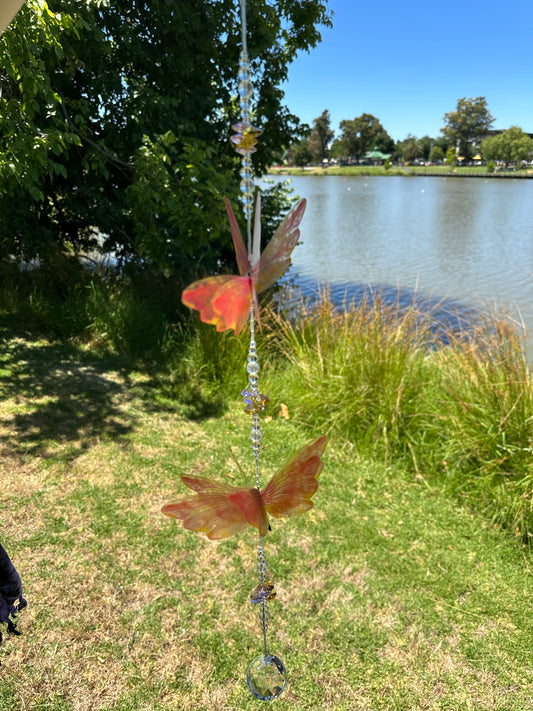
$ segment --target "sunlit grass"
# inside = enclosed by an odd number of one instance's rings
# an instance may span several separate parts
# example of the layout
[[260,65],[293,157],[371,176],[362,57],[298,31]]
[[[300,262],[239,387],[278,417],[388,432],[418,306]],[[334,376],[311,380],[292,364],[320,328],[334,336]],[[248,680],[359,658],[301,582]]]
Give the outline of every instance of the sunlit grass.
[[379,298],[371,304],[367,300],[340,312],[332,305],[326,294],[318,305],[308,311],[303,305],[295,319],[289,319],[282,314],[274,320],[271,337],[276,353],[282,355],[283,363],[275,359],[276,367],[271,370],[274,391],[290,402],[290,408],[296,418],[324,428],[342,438],[346,438],[365,453],[373,454],[377,449],[386,456],[391,446],[397,451],[399,446],[407,446],[406,429],[411,418],[419,416],[419,398],[427,373],[427,353],[436,339],[430,329],[430,319],[413,308],[402,312],[399,305],[385,306]]
[[[21,637],[7,637],[1,649],[0,710],[64,711],[256,709],[245,683],[246,664],[262,651],[259,620],[247,597],[256,583],[256,539],[254,530],[215,544],[160,515],[160,504],[185,491],[179,476],[189,471],[240,484],[253,479],[248,436],[250,422],[239,401],[230,400],[225,416],[192,421],[153,399],[154,380],[147,373],[120,373],[106,360],[44,342],[18,341],[5,349],[1,420],[3,513],[0,523],[1,538],[22,574],[29,606],[20,617]],[[370,460],[345,438],[331,437],[313,510],[298,518],[275,521],[266,541],[266,553],[279,596],[271,605],[269,648],[286,662],[290,683],[276,705],[287,710],[383,710],[406,711],[449,708],[520,711],[528,707],[533,679],[528,659],[532,625],[529,607],[533,586],[527,550],[484,518],[460,506],[402,467]],[[280,415],[272,406],[264,423],[263,480],[267,479],[295,448],[310,438],[309,428]],[[59,413],[66,395],[78,417],[65,419],[58,440],[51,437],[48,425],[55,401]],[[44,414],[32,398],[37,382],[50,407]],[[83,417],[86,399],[98,390],[102,396]],[[244,475],[235,465],[230,446],[242,464]],[[23,430],[17,416],[25,415]]]

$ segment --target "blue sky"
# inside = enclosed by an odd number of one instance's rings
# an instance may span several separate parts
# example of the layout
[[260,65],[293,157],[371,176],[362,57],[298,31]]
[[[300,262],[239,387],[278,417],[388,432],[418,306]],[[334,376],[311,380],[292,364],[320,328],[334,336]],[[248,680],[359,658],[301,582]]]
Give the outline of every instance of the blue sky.
[[334,12],[333,29],[322,29],[322,42],[308,54],[302,52],[290,68],[288,82],[283,86],[286,104],[290,111],[309,124],[327,108],[331,115],[331,127],[338,133],[340,120],[354,118],[366,112],[377,117],[394,140],[401,140],[409,134],[439,136],[444,114],[455,109],[459,98],[484,96],[495,119],[493,128],[505,129],[517,124],[526,132],[533,132],[533,0],[448,0],[444,2],[409,0],[403,2],[358,0],[329,0],[328,6]]

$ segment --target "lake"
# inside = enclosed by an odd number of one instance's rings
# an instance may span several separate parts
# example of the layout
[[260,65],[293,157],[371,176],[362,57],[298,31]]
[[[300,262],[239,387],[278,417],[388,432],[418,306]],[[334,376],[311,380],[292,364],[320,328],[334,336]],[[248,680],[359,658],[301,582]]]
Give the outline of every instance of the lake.
[[[341,298],[347,285],[384,287],[391,292],[413,293],[436,300],[447,299],[489,312],[502,306],[512,318],[521,320],[533,334],[533,181],[516,179],[494,179],[412,176],[304,176],[289,177],[295,195],[307,198],[308,204],[301,226],[301,244],[294,250],[291,276],[307,290],[318,285],[329,284],[334,298]],[[271,179],[276,182],[287,180],[287,176],[276,176]],[[529,355],[533,355],[533,341],[527,342]]]

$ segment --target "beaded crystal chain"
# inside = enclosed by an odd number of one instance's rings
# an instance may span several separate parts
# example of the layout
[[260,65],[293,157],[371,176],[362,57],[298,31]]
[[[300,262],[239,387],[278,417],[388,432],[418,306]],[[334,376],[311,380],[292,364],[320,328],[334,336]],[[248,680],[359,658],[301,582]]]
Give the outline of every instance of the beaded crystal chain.
[[[253,87],[250,77],[250,65],[247,46],[246,0],[240,0],[242,49],[240,55],[238,75],[238,91],[241,120],[232,126],[237,135],[230,136],[236,151],[241,157],[241,199],[247,227],[247,243],[249,263],[253,264],[254,256],[252,246],[253,176],[251,156],[256,150],[257,139],[263,131],[251,124],[251,105],[253,93]],[[247,682],[250,690],[258,699],[271,700],[280,695],[286,683],[286,670],[280,659],[268,652],[267,637],[267,630],[270,617],[268,604],[276,595],[273,586],[267,579],[268,567],[261,534],[259,537],[257,556],[257,566],[259,583],[250,596],[253,603],[258,604],[263,640],[263,654],[250,663],[247,674]],[[246,405],[246,410],[252,417],[250,438],[255,467],[257,489],[260,490],[260,458],[262,435],[260,414],[264,409],[267,397],[259,393],[259,365],[255,335],[254,303],[252,298],[250,309],[250,341],[247,360],[248,389],[241,391]],[[259,230],[258,225],[254,231],[254,237],[258,239]],[[256,221],[260,220],[257,207],[256,212]]]

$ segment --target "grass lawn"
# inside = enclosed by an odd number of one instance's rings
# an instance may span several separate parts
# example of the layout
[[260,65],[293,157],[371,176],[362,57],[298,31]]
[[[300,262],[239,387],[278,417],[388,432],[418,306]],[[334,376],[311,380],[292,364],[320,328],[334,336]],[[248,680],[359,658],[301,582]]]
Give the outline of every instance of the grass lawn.
[[[258,617],[247,597],[256,584],[256,530],[214,543],[159,514],[160,505],[186,490],[178,478],[187,471],[253,486],[248,437],[250,422],[237,399],[222,416],[201,407],[202,419],[186,419],[180,404],[163,397],[152,373],[128,371],[119,358],[101,358],[81,350],[0,331],[0,384],[1,507],[0,537],[22,576],[29,605],[20,616],[21,637],[6,636],[0,651],[0,711],[248,710],[261,706],[246,689],[247,663],[262,651]],[[531,660],[533,579],[530,553],[514,538],[445,496],[422,477],[410,477],[392,462],[388,467],[359,457],[357,447],[331,440],[313,510],[298,518],[273,522],[273,531],[266,537],[266,552],[278,595],[270,606],[269,648],[286,663],[290,683],[276,704],[280,710],[375,711],[527,711],[533,709],[533,671]],[[265,480],[295,448],[321,434],[273,412],[264,427],[263,474]],[[232,447],[247,475],[246,483],[229,452]]]
[[350,165],[348,166],[330,166],[326,168],[319,166],[308,166],[304,168],[275,166],[270,168],[268,172],[273,175],[350,175],[354,176],[379,175],[401,175],[405,176],[422,175],[431,175],[455,177],[463,177],[468,176],[473,177],[498,178],[533,178],[533,171],[529,169],[510,171],[488,172],[486,166],[450,167],[446,165],[436,166],[418,166],[414,165],[402,166],[393,165],[387,169],[383,166],[378,165],[374,166],[370,165],[361,166]]

